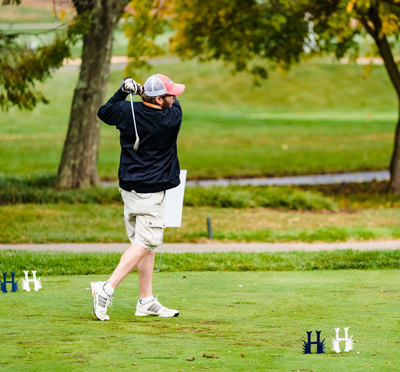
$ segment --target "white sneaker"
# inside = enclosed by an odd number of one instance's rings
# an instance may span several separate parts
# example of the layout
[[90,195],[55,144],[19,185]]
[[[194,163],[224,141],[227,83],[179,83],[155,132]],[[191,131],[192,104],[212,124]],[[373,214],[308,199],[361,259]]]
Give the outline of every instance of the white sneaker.
[[91,282],[91,292],[94,298],[94,313],[97,318],[102,321],[111,319],[106,313],[108,307],[112,308],[112,303],[113,297],[106,294],[103,287],[106,282]]
[[144,305],[141,304],[139,299],[136,307],[136,311],[135,315],[138,316],[148,316],[171,317],[176,317],[179,315],[179,311],[173,309],[169,309],[161,305],[157,298],[153,298],[152,300]]

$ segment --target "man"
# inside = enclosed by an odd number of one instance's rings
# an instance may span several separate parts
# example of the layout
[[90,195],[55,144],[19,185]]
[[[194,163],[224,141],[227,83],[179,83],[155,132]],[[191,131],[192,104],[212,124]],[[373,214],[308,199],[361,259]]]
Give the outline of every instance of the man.
[[[176,96],[183,93],[185,85],[173,83],[167,76],[158,74],[150,77],[145,83],[143,88],[130,78],[123,79],[121,87],[107,103],[98,110],[98,117],[107,124],[115,126],[120,132],[121,155],[118,175],[121,195],[124,202],[124,216],[127,233],[132,245],[122,256],[116,269],[106,282],[91,282],[91,289],[94,300],[94,313],[99,320],[110,320],[106,310],[112,304],[113,292],[122,280],[137,266],[140,286],[140,298],[137,304],[135,316],[147,316],[174,317],[179,315],[178,311],[164,307],[153,295],[152,291],[155,251],[162,242],[165,225],[164,220],[164,211],[165,191],[180,185],[180,172],[176,143],[182,120],[182,111]],[[133,108],[126,98],[129,92],[140,95],[143,102],[133,102]]]

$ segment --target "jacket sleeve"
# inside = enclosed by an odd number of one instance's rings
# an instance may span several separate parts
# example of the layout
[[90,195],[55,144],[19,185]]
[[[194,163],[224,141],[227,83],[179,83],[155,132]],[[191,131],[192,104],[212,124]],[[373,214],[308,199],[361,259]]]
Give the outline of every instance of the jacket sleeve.
[[179,113],[182,113],[182,111],[179,101],[176,99],[173,104],[172,107],[175,110]]
[[119,89],[108,101],[108,102],[99,108],[97,116],[105,123],[109,125],[118,126],[120,118],[120,111],[122,107],[121,102],[124,102],[128,94]]

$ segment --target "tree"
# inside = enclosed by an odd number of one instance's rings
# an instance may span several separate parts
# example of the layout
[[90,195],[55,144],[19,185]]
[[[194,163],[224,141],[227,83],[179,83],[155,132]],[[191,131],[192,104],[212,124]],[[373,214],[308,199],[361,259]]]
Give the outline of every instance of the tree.
[[83,35],[82,61],[77,84],[74,93],[67,134],[58,171],[56,186],[60,188],[82,188],[100,183],[97,171],[98,153],[100,137],[100,122],[97,117],[98,108],[103,104],[110,72],[110,63],[112,52],[113,32],[129,0],[74,0],[73,2],[78,15],[91,14],[89,31]]
[[394,59],[389,38],[394,37],[397,41],[400,36],[400,0],[328,0],[324,1],[302,0],[177,0],[177,17],[174,23],[178,31],[172,42],[173,50],[184,58],[198,57],[205,62],[214,59],[221,59],[233,65],[235,71],[247,71],[253,74],[256,79],[267,78],[268,70],[264,61],[287,70],[292,64],[322,53],[334,53],[339,59],[351,50],[357,57],[359,46],[355,39],[357,35],[369,34],[375,42],[377,52],[382,57],[387,72],[396,92],[399,103],[399,117],[395,134],[394,148],[390,165],[391,178],[388,191],[400,195],[400,72]]
[[163,0],[150,1],[134,0],[73,0],[78,16],[90,13],[91,17],[90,28],[83,38],[82,62],[78,81],[75,91],[71,111],[68,131],[58,172],[56,184],[58,188],[83,188],[100,183],[97,170],[100,134],[100,122],[97,117],[97,111],[104,101],[110,70],[110,63],[112,52],[113,32],[127,5],[129,5],[124,16],[126,23],[125,28],[127,35],[131,41],[128,55],[132,57],[131,67],[146,64],[139,58],[147,53],[153,56],[161,51],[155,47],[154,37],[164,30],[156,25],[164,5]]
[[[73,0],[72,2],[77,14],[68,24],[66,29],[57,32],[53,42],[33,49],[17,40],[21,33],[9,34],[0,33],[0,69],[5,72],[0,75],[0,107],[4,109],[16,105],[21,109],[33,109],[38,102],[49,103],[41,93],[34,90],[34,86],[37,81],[43,81],[50,76],[53,69],[61,66],[64,58],[70,57],[70,46],[77,41],[79,37],[83,37],[82,62],[72,104],[68,130],[57,175],[56,186],[60,188],[81,188],[99,184],[97,168],[100,133],[100,122],[97,117],[98,108],[103,104],[109,77],[113,38],[113,32],[122,15],[124,15],[126,33],[130,41],[128,51],[131,61],[128,69],[131,73],[134,68],[147,66],[147,62],[141,58],[143,55],[154,56],[163,52],[154,42],[155,36],[163,32],[166,24],[163,13],[170,2],[162,0],[149,1],[133,0]],[[3,0],[2,5],[20,4],[20,0]]]

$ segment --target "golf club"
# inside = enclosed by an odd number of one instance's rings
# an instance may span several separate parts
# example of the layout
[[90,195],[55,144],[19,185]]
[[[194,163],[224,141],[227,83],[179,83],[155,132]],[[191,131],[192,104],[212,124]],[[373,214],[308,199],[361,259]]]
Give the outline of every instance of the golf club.
[[137,130],[136,122],[134,112],[132,96],[132,90],[129,90],[131,105],[132,113],[134,124],[136,139],[133,149],[135,151],[139,150],[138,149],[139,143],[139,138]]

